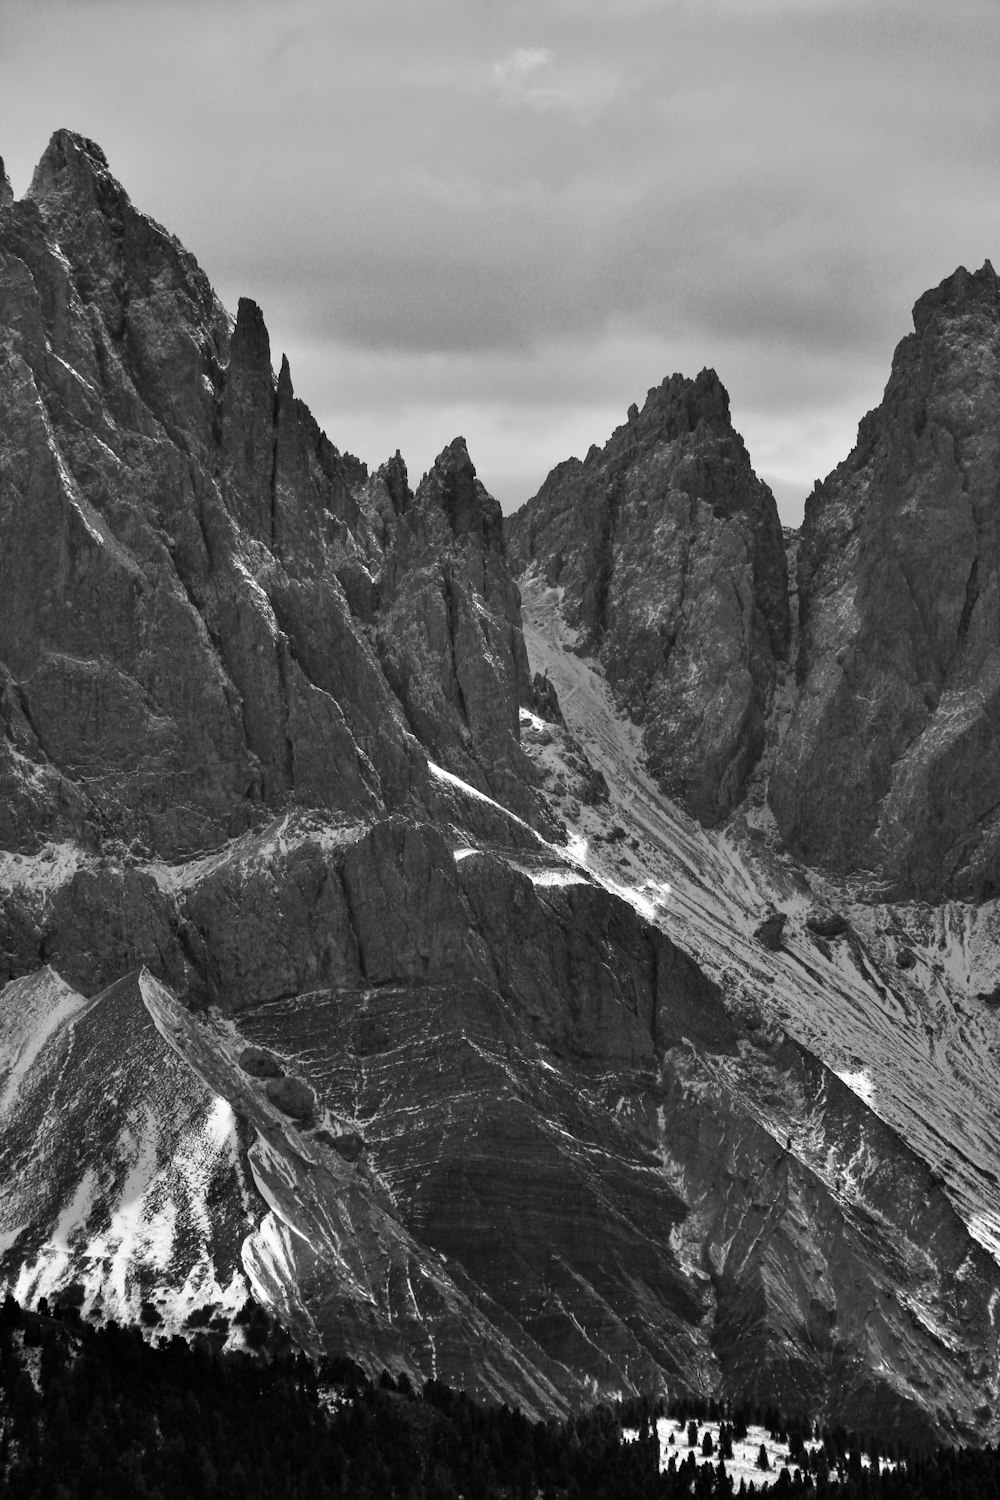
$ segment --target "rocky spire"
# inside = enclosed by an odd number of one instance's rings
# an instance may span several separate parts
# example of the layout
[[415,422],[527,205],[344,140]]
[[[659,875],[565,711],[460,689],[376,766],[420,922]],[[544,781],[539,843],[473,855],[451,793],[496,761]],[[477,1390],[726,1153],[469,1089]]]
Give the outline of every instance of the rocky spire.
[[553,469],[538,494],[508,524],[508,544],[515,573],[534,565],[548,583],[561,587],[563,615],[579,631],[580,650],[599,654],[619,704],[642,726],[649,764],[662,787],[708,824],[727,815],[763,748],[764,722],[775,684],[776,665],[787,653],[789,626],[786,572],[781,530],[772,494],[754,475],[742,440],[732,427],[727,393],[713,370],[705,369],[693,380],[675,373],[649,392],[641,412],[635,405],[605,446]]
[[913,312],[914,331],[898,345],[882,403],[862,421],[853,453],[816,489],[807,504],[798,565],[802,626],[797,704],[772,777],[769,797],[783,836],[795,852],[839,870],[866,868],[879,873],[897,894],[983,896],[1000,892],[1000,832],[993,813],[1000,799],[1000,493],[1000,283],[988,261],[977,273],[960,269],[918,300]]
[[459,435],[438,456],[433,466],[417,488],[417,502],[425,506],[435,506],[441,510],[456,538],[473,538],[478,546],[503,550],[502,515],[499,504],[477,479],[476,470],[469,456],[465,439]]
[[125,190],[111,174],[105,153],[97,144],[81,135],[65,129],[54,132],[34,172],[28,196],[37,200],[43,199],[52,192],[63,191],[69,183],[76,185],[92,183],[99,178],[118,197],[127,202]]

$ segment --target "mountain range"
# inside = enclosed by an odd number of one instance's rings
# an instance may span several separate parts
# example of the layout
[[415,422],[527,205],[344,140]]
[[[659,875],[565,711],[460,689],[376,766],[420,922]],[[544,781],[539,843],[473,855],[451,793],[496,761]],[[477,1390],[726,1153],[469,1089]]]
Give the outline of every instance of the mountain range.
[[1000,285],[991,266],[957,272],[918,301],[879,407],[861,420],[855,450],[810,496],[800,532],[783,532],[770,490],[754,473],[716,372],[666,378],[600,448],[559,465],[518,515],[504,519],[457,437],[414,489],[399,453],[373,472],[328,440],[273,359],[262,312],[246,299],[230,317],[190,253],[131,203],[95,143],[57,131],[22,201],[0,180],[0,1288],[175,1332],[234,1315],[252,1295],[306,1351],[447,1382],[538,1415],[565,1413],[602,1397],[666,1391],[742,1397],[913,1442],[998,1438],[1000,948]]

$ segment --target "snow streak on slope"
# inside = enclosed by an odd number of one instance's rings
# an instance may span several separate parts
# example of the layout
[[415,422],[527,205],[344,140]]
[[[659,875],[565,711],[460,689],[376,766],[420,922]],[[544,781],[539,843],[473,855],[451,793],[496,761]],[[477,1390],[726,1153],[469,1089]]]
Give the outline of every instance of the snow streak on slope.
[[1,1023],[3,1028],[3,1049],[0,1053],[0,1118],[14,1105],[20,1088],[45,1046],[61,1027],[84,1008],[87,1002],[47,965],[31,976],[13,983],[6,988]]
[[137,979],[125,979],[88,1002],[49,968],[0,991],[0,1078],[7,1074],[0,1099],[0,1273],[22,1301],[53,1294],[75,1283],[86,1310],[136,1322],[143,1301],[155,1304],[166,1332],[178,1329],[197,1305],[235,1312],[247,1296],[237,1253],[247,1229],[234,1119],[225,1102],[214,1097],[164,1048],[144,1006]]
[[180,862],[148,861],[140,867],[152,876],[161,891],[175,896],[196,886],[207,877],[227,868],[263,867],[276,856],[281,856],[305,843],[312,843],[325,850],[343,847],[357,841],[365,831],[365,825],[335,814],[296,810],[274,819],[261,829],[245,833],[209,853]]
[[[215,1095],[226,1098],[247,1129],[247,1155],[260,1221],[241,1245],[242,1267],[257,1299],[276,1314],[306,1351],[344,1351],[374,1374],[383,1368],[405,1371],[416,1381],[437,1369],[438,1349],[443,1351],[441,1376],[455,1379],[464,1348],[487,1351],[482,1369],[470,1369],[460,1382],[489,1399],[505,1399],[513,1390],[527,1411],[565,1410],[566,1400],[538,1366],[548,1364],[540,1350],[526,1348],[488,1320],[463,1272],[413,1236],[402,1223],[386,1178],[373,1168],[359,1135],[353,1135],[360,1150],[342,1154],[343,1139],[360,1129],[358,1119],[324,1105],[319,1064],[328,1059],[330,1027],[323,1025],[313,1034],[324,996],[305,994],[259,1007],[232,1020],[217,1013],[195,1017],[149,974],[140,979],[145,1005],[169,1047]],[[248,1043],[264,1044],[285,1078],[308,1084],[316,1107],[311,1118],[293,1118],[274,1102],[266,1080],[248,1075],[239,1062]],[[269,1017],[282,1017],[272,1036]],[[335,1065],[345,1061],[334,1049]]]
[[77,869],[86,863],[87,858],[80,846],[71,841],[47,842],[36,854],[23,854],[0,849],[0,889],[9,888],[26,890],[44,894],[53,891],[70,879]]
[[[770,817],[758,788],[755,804],[720,831],[707,831],[661,794],[643,768],[639,730],[616,711],[599,665],[574,654],[575,637],[560,616],[558,592],[529,574],[522,582],[525,638],[533,671],[545,671],[555,686],[567,725],[609,785],[611,803],[601,810],[588,807],[566,789],[558,734],[547,747],[526,746],[547,776],[547,787],[575,834],[568,851],[577,864],[662,928],[720,983],[728,1008],[748,1026],[786,1032],[815,1053],[931,1166],[974,1237],[1000,1259],[1000,1157],[996,1129],[996,1079],[1000,1071],[1000,903],[970,906],[876,905],[856,900],[850,884],[803,871],[774,849]],[[851,1165],[817,1159],[807,1123],[776,1112],[772,1132],[837,1191],[849,1192]],[[845,935],[820,941],[804,925],[816,907],[840,912],[849,922]],[[753,934],[772,909],[787,916],[781,951],[770,952]],[[897,962],[904,948],[914,955],[909,969]]]

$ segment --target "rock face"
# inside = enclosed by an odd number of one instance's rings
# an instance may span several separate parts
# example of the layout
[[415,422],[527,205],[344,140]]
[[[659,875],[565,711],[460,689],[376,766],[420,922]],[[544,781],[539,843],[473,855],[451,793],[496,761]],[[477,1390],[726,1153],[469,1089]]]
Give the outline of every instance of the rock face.
[[381,519],[384,559],[379,577],[378,648],[385,674],[406,711],[408,722],[430,754],[445,767],[554,833],[528,789],[533,779],[532,766],[520,750],[518,707],[533,697],[520,620],[520,598],[508,567],[500,508],[479,482],[463,440],[457,438],[440,456],[411,498],[400,462],[379,471],[361,502]]
[[[849,1422],[866,1417],[912,1435],[955,1382],[939,1361],[929,1295],[967,1350],[973,1375],[962,1402],[973,1427],[990,1420],[975,1385],[994,1386],[993,1324],[963,1299],[967,1250],[989,1286],[997,1271],[1000,1242],[989,1227],[1000,1221],[1000,1154],[996,1146],[996,1070],[1000,1063],[1000,1030],[992,998],[1000,971],[999,906],[867,906],[854,891],[795,866],[742,814],[722,832],[700,829],[650,783],[637,738],[615,712],[600,665],[565,650],[567,631],[554,591],[536,576],[523,589],[526,640],[533,669],[546,671],[559,694],[567,729],[536,750],[556,796],[581,740],[608,783],[611,808],[568,811],[588,866],[695,957],[702,972],[716,980],[735,1036],[735,1049],[682,1021],[658,1068],[668,1093],[650,1099],[660,1157],[690,1210],[675,1239],[687,1263],[708,1277],[713,1354],[744,1384],[804,1394],[820,1389]],[[635,1083],[622,1090],[618,1121],[634,1118],[643,1090]],[[756,934],[769,917],[781,940],[764,944]],[[904,1375],[903,1348],[916,1356]],[[829,938],[814,933],[817,916]]]
[[[276,381],[260,309],[244,300],[232,327],[194,260],[163,230],[135,211],[94,144],[60,131],[42,159],[25,202],[7,204],[0,222],[0,318],[6,331],[0,397],[4,433],[0,563],[1,833],[11,847],[36,848],[39,834],[76,837],[93,847],[111,837],[172,858],[258,825],[269,809],[297,803],[355,814],[418,804],[427,787],[426,764],[410,726],[445,763],[487,789],[514,791],[521,813],[546,819],[517,746],[519,696],[531,696],[514,586],[505,563],[498,508],[481,487],[460,441],[444,454],[412,504],[399,466],[368,484],[365,468],[335,449],[294,394],[286,361]],[[390,520],[376,515],[372,489],[388,493]]]
[[[225,1100],[210,1092],[162,1039],[133,975],[88,1001],[47,967],[6,987],[0,1007],[0,1116],[0,1171],[4,1185],[3,1232],[5,1278],[21,1298],[57,1293],[76,1283],[87,1304],[123,1321],[138,1320],[142,1301],[153,1303],[169,1323],[181,1326],[194,1306],[210,1303],[232,1315],[246,1298],[239,1248],[256,1227],[246,1190],[252,1185],[241,1156],[248,1142],[245,1130]],[[18,1255],[8,1254],[13,1237]]]
[[862,421],[855,450],[814,492],[807,504],[798,565],[801,630],[796,704],[770,780],[770,801],[785,842],[805,859],[838,870],[870,869],[883,875],[890,890],[936,900],[944,893],[979,900],[1000,892],[1000,761],[994,751],[1000,735],[1000,488],[1000,283],[988,262],[974,275],[961,269],[916,303],[913,332],[897,348],[882,404]]
[[[246,300],[231,321],[184,248],[134,209],[94,144],[60,131],[19,204],[0,181],[0,1193],[0,1283],[31,1299],[72,1285],[86,1316],[140,1317],[151,1300],[168,1332],[236,1309],[249,1288],[307,1350],[451,1382],[544,1415],[620,1392],[694,1391],[772,1400],[892,1435],[996,1436],[1000,1267],[987,1249],[1000,1206],[991,1101],[1000,1051],[991,999],[1000,981],[964,928],[959,944],[983,1013],[946,1036],[922,984],[951,985],[958,959],[932,981],[932,938],[890,911],[874,934],[863,911],[695,823],[661,795],[664,786],[708,825],[734,807],[757,760],[789,632],[782,543],[770,494],[754,478],[715,375],[667,381],[600,452],[556,470],[508,538],[459,438],[413,491],[398,455],[372,474],[329,442],[294,393],[286,361],[275,378],[263,316]],[[804,682],[819,658],[828,559],[806,546]],[[978,639],[993,577],[981,560],[962,640]],[[634,756],[633,729],[607,702],[607,684],[641,728],[656,787]],[[531,658],[511,562],[528,570]],[[880,1058],[877,1113],[861,1065]],[[948,1105],[933,1122],[919,1112],[941,1093]]]
[[170,856],[210,844],[258,821],[262,809],[293,798],[354,812],[407,798],[420,775],[420,758],[376,663],[353,629],[342,591],[324,561],[324,546],[346,508],[346,466],[293,398],[286,367],[275,389],[263,321],[254,306],[243,302],[234,331],[195,262],[172,238],[134,210],[93,144],[60,132],[42,159],[25,202],[9,206],[0,222],[2,265],[4,483],[2,509],[0,658],[5,663],[6,757],[24,755],[37,770],[29,779],[9,771],[8,836],[28,843],[41,830],[91,841],[117,837]]
[[511,560],[520,572],[532,565],[561,592],[564,617],[579,633],[581,650],[599,655],[617,701],[642,728],[649,768],[665,792],[680,799],[702,821],[711,825],[730,812],[763,748],[765,721],[775,687],[776,664],[786,658],[789,635],[788,595],[782,535],[772,495],[752,472],[746,450],[730,421],[728,397],[714,372],[706,370],[693,381],[676,374],[651,391],[641,412],[634,410],[603,448],[556,467],[537,494],[508,524]]

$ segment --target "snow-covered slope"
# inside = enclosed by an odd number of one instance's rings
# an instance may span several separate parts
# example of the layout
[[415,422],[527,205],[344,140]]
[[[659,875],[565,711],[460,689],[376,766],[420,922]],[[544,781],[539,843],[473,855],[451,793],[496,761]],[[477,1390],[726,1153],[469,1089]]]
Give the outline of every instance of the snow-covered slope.
[[239,1250],[250,1225],[235,1115],[226,1099],[209,1091],[166,1047],[143,1001],[143,981],[128,978],[88,1002],[48,968],[4,988],[0,1005],[0,1064],[9,1064],[0,1093],[0,1243],[15,1295],[26,1301],[74,1287],[82,1306],[127,1321],[137,1321],[143,1301],[153,1303],[167,1329],[178,1329],[197,1306],[233,1313],[247,1300]]

